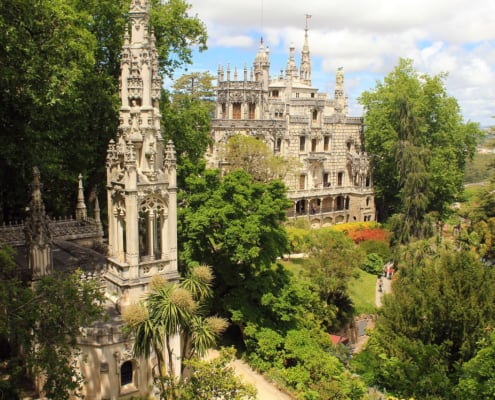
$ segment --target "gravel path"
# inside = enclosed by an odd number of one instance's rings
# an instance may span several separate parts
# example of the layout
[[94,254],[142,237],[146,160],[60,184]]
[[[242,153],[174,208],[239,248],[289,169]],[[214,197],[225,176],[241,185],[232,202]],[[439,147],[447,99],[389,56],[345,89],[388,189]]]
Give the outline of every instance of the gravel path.
[[[239,359],[235,359],[231,364],[236,374],[246,383],[253,385],[257,390],[257,400],[292,400],[293,398],[277,389],[273,384],[268,381],[260,374],[251,369],[247,363]],[[218,351],[214,350],[210,350],[207,359],[215,358],[218,354]]]

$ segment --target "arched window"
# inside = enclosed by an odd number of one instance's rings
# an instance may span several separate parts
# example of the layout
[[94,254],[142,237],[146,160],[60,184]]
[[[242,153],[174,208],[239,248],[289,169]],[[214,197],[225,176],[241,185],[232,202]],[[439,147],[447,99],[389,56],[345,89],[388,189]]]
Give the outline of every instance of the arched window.
[[126,361],[121,365],[120,372],[120,380],[121,386],[123,386],[129,384],[133,382],[133,368],[132,361]]

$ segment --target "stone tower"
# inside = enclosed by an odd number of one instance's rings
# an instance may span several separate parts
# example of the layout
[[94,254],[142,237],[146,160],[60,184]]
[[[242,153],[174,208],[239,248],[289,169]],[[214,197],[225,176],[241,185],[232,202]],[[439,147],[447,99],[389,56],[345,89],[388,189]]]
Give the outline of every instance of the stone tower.
[[150,1],[132,0],[129,13],[131,32],[126,29],[122,51],[120,91],[121,100],[120,121],[116,139],[110,141],[107,154],[108,241],[109,247],[107,279],[111,296],[120,309],[139,300],[147,288],[152,275],[160,274],[170,281],[177,280],[177,245],[176,230],[177,220],[176,197],[176,160],[174,146],[170,141],[165,147],[161,134],[159,106],[161,83],[158,68],[158,58],[153,31],[149,29]]

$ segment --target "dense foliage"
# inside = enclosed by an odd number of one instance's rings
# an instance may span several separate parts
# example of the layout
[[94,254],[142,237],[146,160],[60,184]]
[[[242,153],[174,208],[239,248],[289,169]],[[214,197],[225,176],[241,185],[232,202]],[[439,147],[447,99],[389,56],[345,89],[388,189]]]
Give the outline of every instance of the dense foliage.
[[[68,274],[55,274],[42,278],[33,285],[29,285],[19,279],[13,259],[13,252],[8,249],[0,249],[0,327],[1,359],[6,360],[0,371],[0,393],[8,393],[8,399],[16,399],[21,389],[33,389],[38,392],[43,391],[47,397],[56,400],[65,400],[71,392],[77,392],[83,380],[74,364],[74,356],[78,354],[76,338],[80,333],[80,327],[87,326],[101,316],[103,298],[96,281],[82,280],[79,272]],[[35,381],[35,377],[40,374],[45,378],[43,382]]]
[[483,263],[477,254],[466,246],[456,250],[451,243],[438,248],[435,243],[417,242],[404,252],[392,293],[384,298],[384,304],[366,350],[357,357],[357,370],[371,384],[401,396],[421,398],[456,399],[452,389],[456,386],[460,368],[476,354],[477,342],[484,337],[486,328],[494,325],[495,271]]
[[423,238],[431,235],[431,221],[428,216],[433,213],[442,218],[462,190],[464,172],[467,159],[472,157],[476,144],[481,132],[477,124],[470,122],[464,123],[457,100],[447,94],[444,84],[445,75],[430,76],[418,73],[413,67],[411,60],[401,59],[397,67],[381,82],[373,90],[364,92],[359,99],[365,110],[365,135],[367,151],[372,156],[373,164],[375,196],[379,218],[383,221],[395,213],[396,217],[393,227],[395,241],[405,243],[412,237]]

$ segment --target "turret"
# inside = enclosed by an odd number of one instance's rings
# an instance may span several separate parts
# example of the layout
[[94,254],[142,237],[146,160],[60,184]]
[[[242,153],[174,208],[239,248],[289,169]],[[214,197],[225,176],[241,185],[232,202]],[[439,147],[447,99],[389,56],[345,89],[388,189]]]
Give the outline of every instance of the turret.
[[263,89],[267,90],[269,83],[269,70],[270,66],[269,55],[269,48],[264,46],[262,37],[261,39],[258,52],[256,56],[253,64],[255,79],[258,82],[262,82]]

